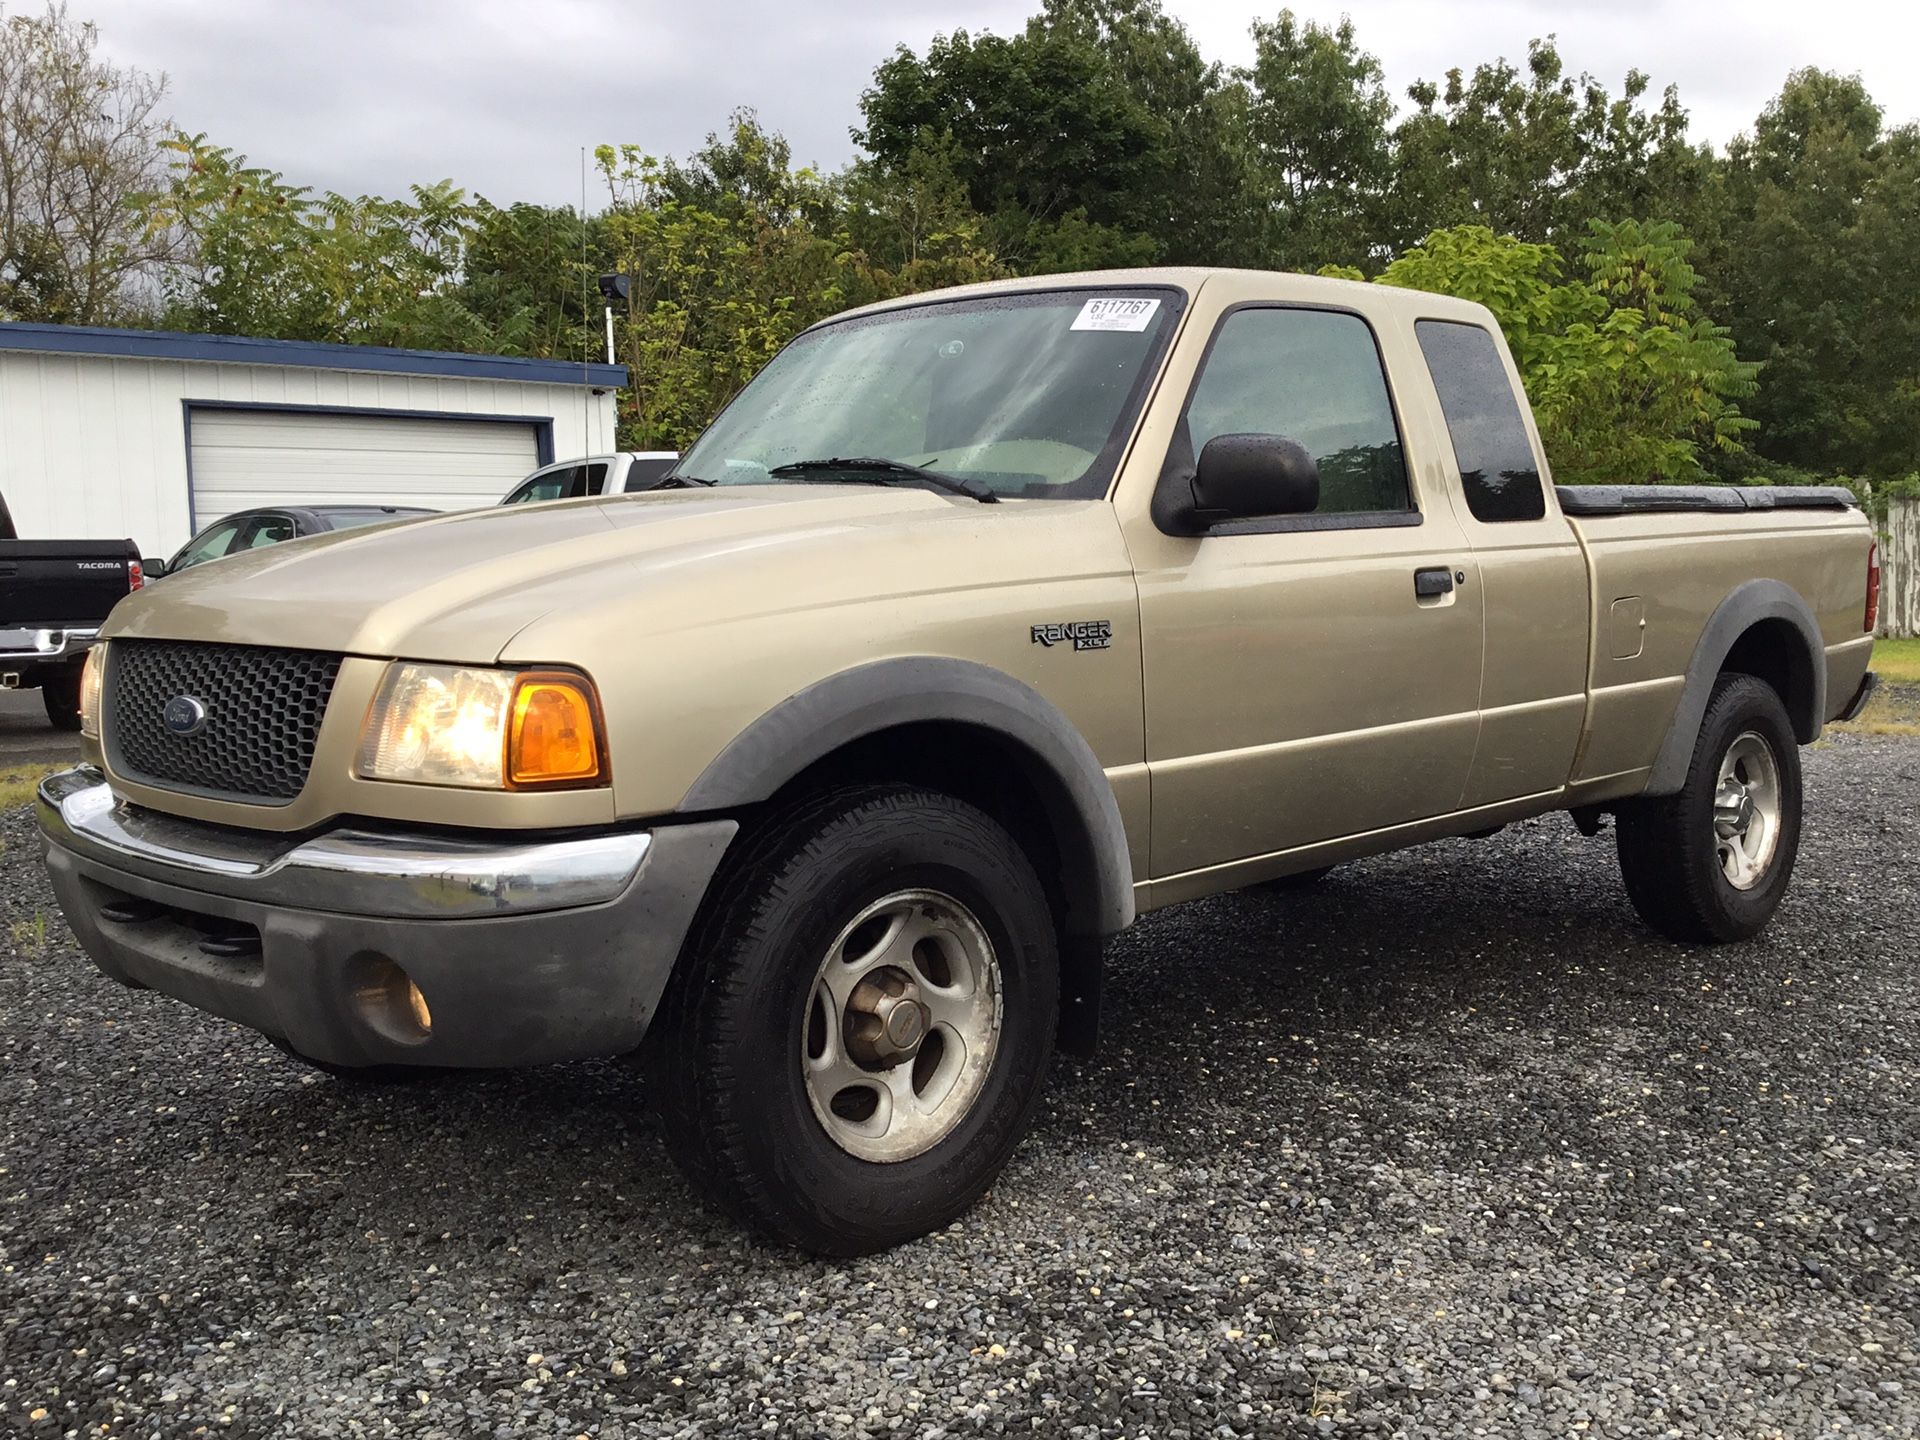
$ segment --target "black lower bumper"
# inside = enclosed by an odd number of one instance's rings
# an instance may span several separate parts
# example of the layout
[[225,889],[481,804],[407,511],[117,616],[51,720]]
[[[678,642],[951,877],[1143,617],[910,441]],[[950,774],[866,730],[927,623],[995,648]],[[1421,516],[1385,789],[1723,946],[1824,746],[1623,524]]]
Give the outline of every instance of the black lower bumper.
[[[154,989],[277,1038],[311,1058],[345,1066],[388,1064],[470,1067],[509,1067],[625,1053],[640,1044],[713,873],[736,826],[720,821],[657,828],[632,883],[611,901],[569,908],[474,918],[411,918],[296,908],[161,880],[49,836],[47,862],[60,905],[82,946],[103,972],[127,985]],[[394,997],[395,976],[417,988],[428,1022],[418,1025]]]
[[1876,672],[1869,670],[1863,676],[1857,691],[1837,719],[1841,723],[1853,721],[1864,710],[1879,686],[1880,679]]

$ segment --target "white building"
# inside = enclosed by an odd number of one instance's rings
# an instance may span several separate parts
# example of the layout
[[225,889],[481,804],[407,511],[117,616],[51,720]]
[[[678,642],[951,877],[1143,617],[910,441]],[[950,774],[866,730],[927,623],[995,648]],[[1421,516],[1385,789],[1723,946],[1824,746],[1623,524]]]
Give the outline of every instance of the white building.
[[553,459],[614,449],[615,390],[627,381],[624,366],[313,343],[0,322],[0,488],[20,538],[133,538],[145,555],[167,555],[199,529],[233,511],[269,504],[386,503],[450,510],[494,503],[522,476]]

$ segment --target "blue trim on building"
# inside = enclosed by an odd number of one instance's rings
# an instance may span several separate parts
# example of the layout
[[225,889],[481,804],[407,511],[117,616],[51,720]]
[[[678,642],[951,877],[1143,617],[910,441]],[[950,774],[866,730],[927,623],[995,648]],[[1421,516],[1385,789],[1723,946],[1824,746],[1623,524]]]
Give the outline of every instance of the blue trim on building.
[[628,367],[617,365],[258,338],[0,321],[0,350],[172,361],[266,365],[570,385],[612,389],[628,384]]
[[555,462],[554,421],[551,417],[438,410],[394,409],[375,407],[185,398],[182,402],[189,526],[195,535],[203,528],[198,518],[194,482],[192,429],[194,410],[229,410],[290,413],[523,424],[533,428],[536,452],[535,470]]

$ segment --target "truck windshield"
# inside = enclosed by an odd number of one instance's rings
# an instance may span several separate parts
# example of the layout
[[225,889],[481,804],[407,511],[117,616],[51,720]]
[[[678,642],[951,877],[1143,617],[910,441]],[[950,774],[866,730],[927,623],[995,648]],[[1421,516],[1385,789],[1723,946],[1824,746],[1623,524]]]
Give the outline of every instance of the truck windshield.
[[778,354],[720,415],[682,460],[675,474],[719,484],[780,483],[771,472],[783,466],[847,457],[898,462],[981,484],[1006,497],[1098,497],[1104,495],[1183,298],[1168,287],[1035,292],[931,303],[828,323],[800,336]]

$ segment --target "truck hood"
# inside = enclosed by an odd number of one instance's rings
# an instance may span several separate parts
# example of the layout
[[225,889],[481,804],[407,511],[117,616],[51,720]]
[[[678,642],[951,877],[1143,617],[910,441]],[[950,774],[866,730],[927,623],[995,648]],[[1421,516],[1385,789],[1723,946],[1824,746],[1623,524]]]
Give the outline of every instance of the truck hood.
[[[516,635],[555,612],[659,587],[723,566],[736,591],[775,550],[840,545],[903,528],[911,532],[976,527],[1024,510],[1057,508],[1056,502],[1020,502],[993,506],[919,489],[857,485],[785,485],[666,491],[554,504],[492,508],[314,537],[222,559],[162,579],[118,605],[104,635],[260,644],[383,657],[489,664],[502,656]],[[674,609],[712,604],[712,584],[649,611],[670,624]]]

